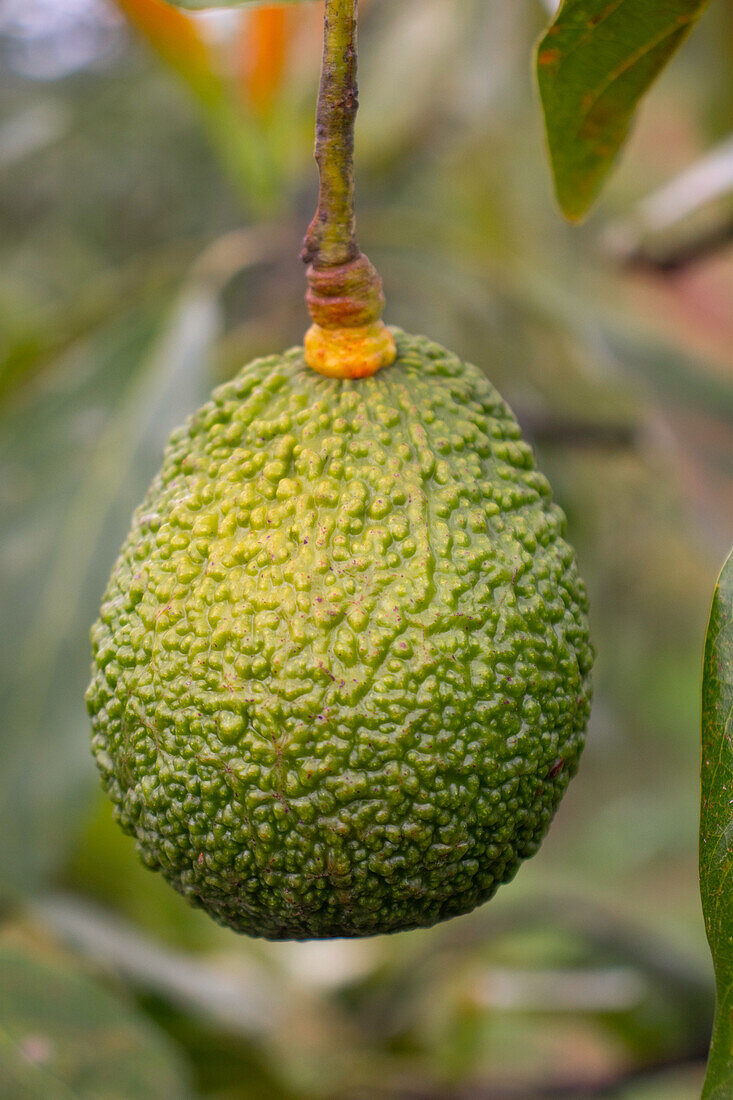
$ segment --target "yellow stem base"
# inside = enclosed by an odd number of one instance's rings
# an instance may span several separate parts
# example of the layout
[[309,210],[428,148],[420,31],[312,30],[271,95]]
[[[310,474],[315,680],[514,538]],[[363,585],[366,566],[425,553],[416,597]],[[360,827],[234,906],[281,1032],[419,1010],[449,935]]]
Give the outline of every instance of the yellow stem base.
[[364,326],[328,329],[314,323],[305,335],[305,359],[308,366],[327,377],[345,379],[358,379],[368,377],[392,363],[396,356],[396,346],[391,332],[381,320]]

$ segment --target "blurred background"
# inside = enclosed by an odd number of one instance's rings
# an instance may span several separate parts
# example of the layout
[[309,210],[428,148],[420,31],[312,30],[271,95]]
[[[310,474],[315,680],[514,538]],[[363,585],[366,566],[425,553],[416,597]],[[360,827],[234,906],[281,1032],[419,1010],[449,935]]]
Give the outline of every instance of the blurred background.
[[0,0],[0,578],[2,583],[0,773],[0,1098],[276,1100],[621,1097],[627,1100],[688,1100],[699,1095],[712,1013],[712,979],[697,891],[698,715],[702,642],[714,581],[733,534],[733,8],[715,2],[646,101],[620,167],[596,212],[580,229],[564,223],[553,202],[530,54],[555,5],[534,0],[361,0],[361,111],[356,132],[360,241],[385,278],[389,322],[430,335],[483,368],[514,407],[563,506],[590,592],[597,667],[593,717],[584,761],[541,851],[493,901],[473,914],[431,930],[369,940],[277,945],[236,937],[193,910],[140,863],[101,794],[89,750],[83,695],[89,671],[88,631],[131,513],[157,467],[168,431],[248,358],[299,343],[307,322],[299,242],[315,206],[317,179],[311,153],[321,34],[320,3],[184,16],[156,0]]

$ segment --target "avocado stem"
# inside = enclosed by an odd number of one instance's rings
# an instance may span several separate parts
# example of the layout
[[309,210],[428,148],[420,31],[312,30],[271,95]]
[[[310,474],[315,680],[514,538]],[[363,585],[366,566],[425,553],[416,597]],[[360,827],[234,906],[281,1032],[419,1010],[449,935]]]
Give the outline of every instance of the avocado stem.
[[310,367],[331,377],[352,378],[366,377],[395,360],[394,338],[381,320],[384,303],[381,279],[368,258],[361,253],[357,240],[354,207],[354,125],[358,107],[357,68],[357,0],[325,0],[323,60],[317,109],[315,154],[320,180],[318,206],[303,243],[302,258],[308,265],[306,300],[313,322],[305,338],[305,359]]
[[358,92],[356,80],[357,52],[357,0],[325,0],[323,60],[317,109],[315,159],[320,172],[320,186],[317,211],[310,225],[304,243],[303,260],[318,266],[335,266],[354,260],[359,255],[354,214],[354,126],[358,105]]

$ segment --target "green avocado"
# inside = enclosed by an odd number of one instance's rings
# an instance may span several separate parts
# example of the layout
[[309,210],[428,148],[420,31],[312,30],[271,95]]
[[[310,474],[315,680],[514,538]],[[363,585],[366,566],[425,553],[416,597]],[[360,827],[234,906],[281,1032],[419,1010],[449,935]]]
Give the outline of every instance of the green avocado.
[[564,534],[565,522],[507,404],[479,371],[429,340],[396,331],[397,360],[376,376],[358,381],[327,380],[306,366],[300,348],[249,363],[171,437],[160,472],[138,510],[108,585],[93,638],[93,678],[87,695],[96,761],[122,827],[134,836],[142,858],[193,903],[238,932],[277,940],[369,935],[431,925],[485,902],[536,851],[579,760],[589,711],[591,663],[586,594]]

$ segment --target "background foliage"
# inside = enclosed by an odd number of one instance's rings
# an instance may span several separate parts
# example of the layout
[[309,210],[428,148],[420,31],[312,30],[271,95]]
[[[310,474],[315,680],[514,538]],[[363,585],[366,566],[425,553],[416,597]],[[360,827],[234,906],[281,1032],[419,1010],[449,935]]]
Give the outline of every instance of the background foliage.
[[515,408],[564,507],[591,596],[598,659],[594,713],[585,760],[542,850],[487,907],[440,928],[370,941],[273,946],[234,937],[192,910],[140,864],[100,794],[89,752],[83,693],[88,675],[88,629],[131,511],[157,466],[168,430],[246,359],[299,341],[306,321],[298,243],[316,202],[311,130],[321,37],[319,4],[189,16],[151,0],[30,0],[0,6],[0,495],[2,606],[0,769],[0,1097],[426,1098],[588,1096],[675,1100],[698,1096],[712,1015],[712,981],[697,893],[696,864],[699,674],[710,592],[733,535],[733,252],[729,122],[733,101],[731,9],[713,4],[644,106],[625,159],[596,214],[579,230],[562,223],[553,202],[529,57],[549,14],[538,0],[486,4],[483,0],[361,0],[361,110],[357,133],[360,240],[384,276],[390,321],[437,338],[484,368]]

